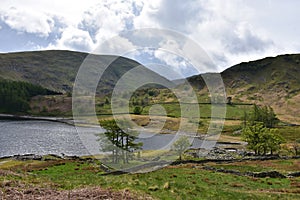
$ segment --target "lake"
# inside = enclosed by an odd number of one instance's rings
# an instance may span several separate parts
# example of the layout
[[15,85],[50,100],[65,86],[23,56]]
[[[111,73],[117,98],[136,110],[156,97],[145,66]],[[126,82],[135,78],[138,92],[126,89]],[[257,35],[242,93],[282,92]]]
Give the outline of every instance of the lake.
[[[76,155],[78,156],[96,154],[100,153],[100,145],[95,134],[103,132],[103,129],[93,128],[75,127],[67,124],[56,122],[42,121],[34,120],[14,121],[0,120],[0,157],[22,154],[36,154],[40,155],[53,154],[61,155],[62,153],[68,155]],[[137,141],[143,142],[143,149],[158,149],[162,148],[171,141],[175,136],[171,134],[155,135],[148,137],[149,133],[141,133],[140,137]],[[195,138],[193,146],[200,146],[202,141]]]
[[[26,154],[28,153],[44,155],[47,154],[54,154],[61,155],[61,153],[69,155],[88,155],[89,153],[86,148],[83,144],[79,136],[75,127],[73,126],[62,123],[45,121],[31,121],[0,121],[0,157],[21,154]],[[89,128],[81,128],[85,129],[87,141],[91,141],[90,146],[95,149],[99,149],[99,144],[95,140],[98,138],[93,134],[97,133],[97,130]]]

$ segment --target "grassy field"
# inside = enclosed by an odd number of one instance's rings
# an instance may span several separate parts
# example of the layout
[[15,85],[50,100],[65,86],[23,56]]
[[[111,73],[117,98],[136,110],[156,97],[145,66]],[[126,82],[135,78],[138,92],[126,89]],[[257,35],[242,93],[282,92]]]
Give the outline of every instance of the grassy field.
[[[198,114],[197,110],[193,110],[194,106],[197,106],[197,104],[180,104],[175,102],[171,102],[169,103],[164,103],[160,104],[165,110],[167,116],[172,117],[178,118],[183,116],[185,112],[182,113],[181,110],[186,111],[184,110],[189,110],[185,113],[187,113],[191,116],[199,116],[204,119],[211,118],[212,114],[212,106],[213,105],[204,103],[202,104],[198,104],[199,113]],[[238,120],[243,118],[244,114],[244,112],[248,112],[252,109],[252,105],[238,105],[232,104],[234,105],[214,105],[214,108],[217,112],[217,117],[224,117],[227,119],[231,119]],[[99,115],[107,114],[111,114],[111,109],[110,105],[106,104],[101,104],[101,106],[96,106],[96,110]],[[152,105],[147,105],[142,107],[142,111],[141,114],[144,115],[148,115],[151,108],[151,107],[156,104],[150,104]],[[219,110],[224,108],[225,106],[226,111],[226,116],[218,115]],[[132,113],[134,112],[134,106],[130,106],[129,108],[129,112]],[[116,110],[118,114],[119,113],[124,113],[124,110],[119,109],[121,110]]]
[[237,170],[241,172],[254,171],[254,172],[271,171],[275,169],[279,172],[283,174],[286,174],[290,172],[296,171],[300,169],[300,161],[296,159],[291,159],[287,160],[282,160],[262,161],[247,161],[232,163],[219,164],[211,163],[211,166],[218,168],[228,169]]
[[282,126],[284,127],[280,127],[277,129],[280,134],[284,137],[287,142],[293,142],[297,140],[298,139],[300,139],[300,126],[292,126],[294,127],[288,126]]
[[[127,190],[141,197],[151,197],[154,199],[300,199],[300,178],[256,178],[244,176],[240,176],[204,170],[202,164],[187,164],[167,167],[153,172],[140,174],[108,175],[104,176],[98,165],[98,161],[61,160],[41,161],[26,161],[26,162],[7,160],[2,160],[0,166],[0,180],[2,185],[10,181],[13,183],[22,182],[24,187],[49,187],[55,190],[65,190],[70,191],[80,188],[98,187],[115,191],[122,191]],[[263,171],[277,170],[285,174],[289,172],[299,170],[300,160],[291,159],[293,160],[255,161],[248,161],[226,164],[207,163],[206,165],[218,168],[222,168],[256,172]],[[6,187],[2,187],[2,194],[6,193]]]

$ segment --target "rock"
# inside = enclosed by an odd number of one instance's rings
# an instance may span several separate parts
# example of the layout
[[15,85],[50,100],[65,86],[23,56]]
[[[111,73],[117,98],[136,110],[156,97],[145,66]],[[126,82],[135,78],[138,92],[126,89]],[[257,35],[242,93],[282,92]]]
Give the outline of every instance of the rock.
[[212,171],[215,171],[216,169],[216,168],[209,166],[205,166],[201,169]]
[[[203,156],[207,159],[216,160],[231,160],[236,158],[234,157],[238,155],[237,152],[231,152],[221,148],[215,147],[207,153],[207,155]],[[200,157],[200,154],[199,155]]]
[[254,177],[254,174],[256,173],[252,172],[245,172],[244,174],[245,176],[249,176]]
[[43,157],[39,155],[31,154],[27,154],[23,155],[15,155],[12,157],[16,160],[26,161],[27,160],[42,160]]
[[274,178],[285,178],[287,177],[282,174],[276,171],[268,171],[270,172],[266,172],[254,173],[253,174],[254,177],[263,178],[267,177]]
[[148,187],[148,190],[151,191],[156,191],[160,188],[156,185]]
[[216,172],[228,173],[231,174],[238,175],[238,176],[242,175],[240,171],[227,169],[217,169]]
[[105,172],[110,172],[111,171],[110,168],[102,163],[101,163],[99,167],[101,167],[99,168]]
[[151,160],[153,161],[159,161],[160,159],[159,155],[158,157],[157,157],[153,159]]
[[[209,166],[204,166],[203,169],[217,172],[226,173],[232,174],[240,176],[249,176],[259,178],[263,178],[267,177],[274,178],[285,178],[287,177],[277,171],[261,172],[257,173],[253,172],[245,172],[243,173],[239,171],[235,170],[226,169],[220,168],[222,169],[217,169],[213,167]],[[299,172],[294,175],[296,175],[300,176],[300,172]],[[294,174],[289,174],[289,175],[293,175]]]
[[291,177],[300,177],[300,172],[293,172],[291,173],[290,173],[286,176]]
[[170,187],[170,186],[169,182],[166,182],[163,187],[165,189],[169,189]]
[[64,159],[75,160],[80,160],[82,159],[78,156],[66,156],[65,154]]

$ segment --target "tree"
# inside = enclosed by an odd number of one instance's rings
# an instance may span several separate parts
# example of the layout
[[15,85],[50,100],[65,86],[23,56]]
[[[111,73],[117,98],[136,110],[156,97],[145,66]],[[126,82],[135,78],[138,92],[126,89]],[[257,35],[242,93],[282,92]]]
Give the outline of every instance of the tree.
[[139,106],[135,106],[133,112],[134,114],[139,115],[140,115],[143,109]]
[[259,154],[260,138],[259,140],[260,135],[266,131],[265,126],[264,128],[262,124],[256,124],[258,125],[246,126],[243,130],[242,139],[248,143],[247,145],[248,149],[253,150],[254,150],[255,154],[255,155]]
[[105,99],[105,103],[106,105],[110,104],[109,98],[107,96]]
[[191,144],[187,136],[183,136],[181,137],[173,144],[171,149],[177,153],[179,157],[179,161],[180,160],[182,159],[182,155],[187,149]]
[[284,138],[280,135],[277,133],[276,129],[269,129],[270,131],[264,136],[265,140],[264,141],[265,143],[264,148],[264,152],[263,150],[264,155],[269,152],[272,156],[274,152],[278,151],[281,147],[280,145],[284,142]]
[[149,105],[149,98],[147,93],[142,99],[141,101],[141,105],[144,106],[145,106]]
[[32,97],[39,95],[48,95],[59,94],[61,93],[54,92],[40,86],[25,82],[10,81],[4,80],[0,80],[0,112],[9,113],[16,113],[20,112],[25,113],[30,109],[29,102]]
[[300,149],[300,144],[299,146],[300,142],[300,139],[297,139],[297,140],[293,142],[292,147],[294,151],[296,157],[299,153]]
[[259,122],[263,123],[264,126],[269,128],[273,128],[279,121],[275,114],[273,109],[269,106],[265,106],[261,107],[257,105],[254,105],[253,110],[249,115],[250,116],[244,116],[247,117],[247,121],[252,125],[253,125]]
[[257,155],[265,155],[270,152],[271,155],[276,151],[280,149],[280,145],[284,140],[278,133],[277,135],[276,129],[271,129],[264,126],[263,123],[255,123],[257,124],[246,126],[243,130],[242,139],[248,143],[247,147],[251,150],[254,150],[256,156]]
[[244,114],[242,118],[242,127],[245,128],[247,126],[248,116],[247,112],[245,111],[244,110]]
[[232,103],[232,98],[233,97],[229,96],[227,98],[227,104],[231,105]]
[[69,90],[66,94],[67,97],[72,97],[72,94]]
[[105,137],[101,137],[100,133],[97,135],[101,138],[99,139],[102,144],[102,148],[101,150],[105,152],[112,152],[111,156],[112,158],[112,163],[119,163],[121,159],[124,163],[129,163],[129,160],[132,154],[131,153],[136,150],[141,149],[142,143],[136,143],[135,141],[137,138],[137,132],[132,131],[128,131],[130,130],[130,125],[124,121],[119,122],[122,123],[122,127],[127,126],[127,131],[125,131],[121,128],[118,125],[115,120],[105,120],[100,122],[101,126],[107,131],[104,133]]

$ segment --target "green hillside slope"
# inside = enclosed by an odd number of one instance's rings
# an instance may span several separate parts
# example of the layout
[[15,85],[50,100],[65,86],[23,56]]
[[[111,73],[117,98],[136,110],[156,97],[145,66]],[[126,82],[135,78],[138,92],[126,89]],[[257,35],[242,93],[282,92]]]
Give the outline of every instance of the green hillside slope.
[[[227,96],[231,96],[234,102],[255,103],[261,105],[269,105],[273,107],[280,119],[293,123],[300,123],[300,58],[300,54],[294,54],[292,55],[282,55],[275,57],[270,57],[259,60],[238,64],[227,69],[221,73],[226,89]],[[206,88],[200,74],[189,78],[188,81],[196,88],[198,88],[200,93],[206,93]]]
[[[45,51],[25,52],[0,54],[0,79],[29,82],[33,84],[39,85],[52,90],[62,92],[68,92],[72,91],[72,87],[76,77],[77,72],[79,68],[88,54],[79,52],[65,51],[52,50],[50,51]],[[130,59],[122,57],[103,55],[95,55],[95,57],[99,62],[99,68],[105,68],[108,60],[116,59],[106,70],[101,78],[98,89],[98,94],[102,95],[106,95],[110,93],[119,79],[124,74],[135,67],[140,65],[140,63]],[[140,76],[148,76],[163,78],[145,67],[141,67]]]
[[245,102],[249,102],[268,105],[272,106],[280,119],[294,123],[300,123],[300,54],[295,54],[293,55],[283,55],[271,58],[266,58],[261,60],[240,64],[232,67],[222,72],[222,76],[227,87],[227,93],[235,98]]

